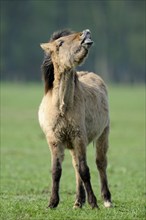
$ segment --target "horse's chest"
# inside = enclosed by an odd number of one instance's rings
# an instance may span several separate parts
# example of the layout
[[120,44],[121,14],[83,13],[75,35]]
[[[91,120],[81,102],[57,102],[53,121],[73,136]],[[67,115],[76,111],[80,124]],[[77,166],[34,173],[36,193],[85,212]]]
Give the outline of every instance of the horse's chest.
[[45,134],[48,137],[52,135],[59,141],[64,142],[66,143],[68,148],[71,148],[71,146],[75,138],[80,136],[80,129],[79,127],[72,118],[72,117],[67,114],[63,116],[55,109],[47,108],[46,107],[45,103],[42,102],[39,109],[39,122],[42,129]]
[[69,144],[73,143],[73,142],[76,137],[80,137],[80,130],[78,125],[76,125],[71,121],[66,118],[62,117],[58,117],[58,118],[55,122],[54,127],[52,129],[56,137],[63,142],[69,143]]

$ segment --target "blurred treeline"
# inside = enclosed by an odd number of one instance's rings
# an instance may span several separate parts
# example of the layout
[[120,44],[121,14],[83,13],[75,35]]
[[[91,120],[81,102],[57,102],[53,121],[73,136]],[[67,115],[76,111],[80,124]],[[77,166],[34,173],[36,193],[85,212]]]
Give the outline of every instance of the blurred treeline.
[[76,31],[81,31],[88,28],[92,33],[92,37],[94,41],[94,45],[91,49],[89,57],[81,68],[100,74],[105,80],[109,80],[113,82],[132,83],[140,83],[145,81],[145,5],[145,1],[137,0],[99,0],[27,0],[23,1],[15,0],[1,0],[1,80],[23,80],[27,81],[36,80],[41,80],[40,68],[43,58],[43,52],[39,46],[41,42],[47,42],[53,32],[60,29],[69,28]]

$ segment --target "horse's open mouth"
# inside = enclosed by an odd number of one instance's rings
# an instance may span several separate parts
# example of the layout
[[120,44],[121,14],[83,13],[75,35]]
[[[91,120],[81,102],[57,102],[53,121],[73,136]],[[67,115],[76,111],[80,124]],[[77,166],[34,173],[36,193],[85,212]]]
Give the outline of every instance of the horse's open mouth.
[[87,48],[89,48],[93,43],[93,41],[91,39],[91,34],[90,30],[86,29],[88,30],[84,30],[82,33],[83,40],[82,40],[81,44]]

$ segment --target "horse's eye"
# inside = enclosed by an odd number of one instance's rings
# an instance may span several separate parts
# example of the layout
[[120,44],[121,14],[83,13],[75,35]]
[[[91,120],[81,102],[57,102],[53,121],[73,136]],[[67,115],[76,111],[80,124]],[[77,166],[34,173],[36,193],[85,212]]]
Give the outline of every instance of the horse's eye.
[[65,42],[61,40],[59,43],[59,47],[63,45],[62,44]]

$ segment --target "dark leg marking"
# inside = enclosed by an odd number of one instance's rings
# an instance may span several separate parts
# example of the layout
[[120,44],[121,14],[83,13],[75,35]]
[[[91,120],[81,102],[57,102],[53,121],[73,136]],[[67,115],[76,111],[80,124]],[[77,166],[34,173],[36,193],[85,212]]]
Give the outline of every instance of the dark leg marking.
[[48,208],[49,206],[49,208],[53,208],[57,207],[57,206],[59,202],[59,183],[62,171],[61,164],[58,158],[57,158],[53,161],[52,174],[52,192],[49,204]]
[[82,180],[83,180],[85,188],[86,188],[88,198],[88,202],[92,208],[98,208],[97,203],[96,197],[95,196],[93,192],[90,180],[90,174],[89,169],[86,163],[86,160],[84,159],[79,159],[79,172]]

